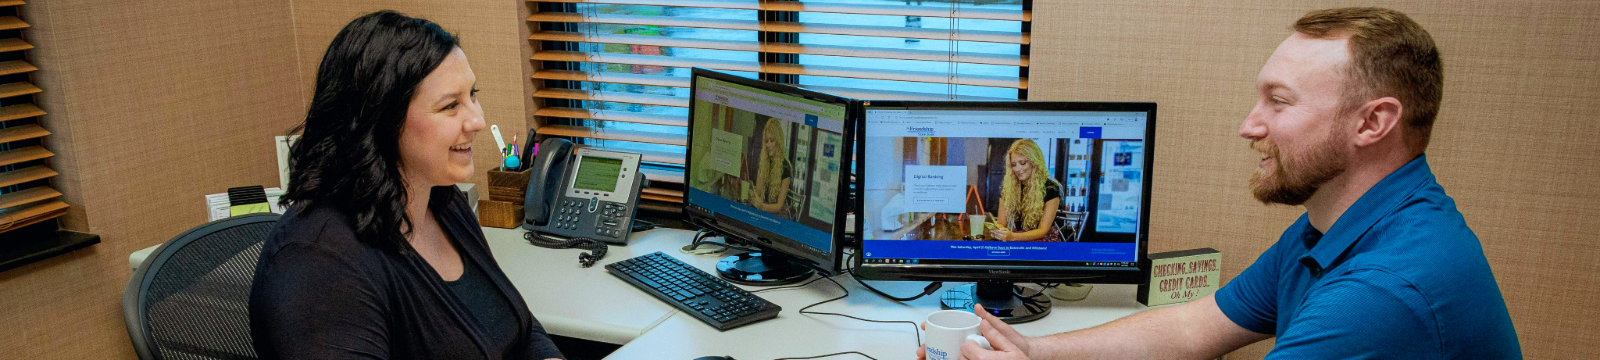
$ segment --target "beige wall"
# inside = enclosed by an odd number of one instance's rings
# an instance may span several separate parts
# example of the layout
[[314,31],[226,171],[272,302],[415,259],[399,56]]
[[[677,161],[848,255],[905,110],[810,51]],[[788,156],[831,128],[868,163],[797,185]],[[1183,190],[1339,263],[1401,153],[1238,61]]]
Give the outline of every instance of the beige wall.
[[[1528,358],[1588,358],[1600,353],[1600,338],[1592,321],[1600,312],[1600,264],[1595,240],[1600,237],[1600,121],[1600,27],[1600,3],[1588,1],[1473,1],[1395,1],[1380,4],[1406,12],[1430,31],[1442,51],[1446,76],[1445,97],[1428,156],[1434,171],[1484,245]],[[1159,102],[1151,241],[1151,252],[1210,246],[1223,251],[1225,278],[1231,278],[1253,262],[1303,210],[1298,208],[1264,206],[1251,199],[1244,182],[1257,161],[1237,134],[1239,123],[1255,103],[1254,80],[1261,65],[1280,41],[1291,33],[1286,27],[1310,9],[1370,4],[1344,1],[1061,1],[1035,2],[1030,99],[1144,101]],[[1235,353],[1236,358],[1259,358],[1270,349],[1270,340]]]
[[[73,208],[64,222],[66,227],[102,235],[102,244],[0,274],[0,358],[133,358],[120,309],[120,295],[129,276],[127,254],[164,241],[206,220],[201,203],[203,195],[245,185],[278,186],[272,138],[302,121],[317,67],[329,41],[352,18],[374,10],[391,9],[434,20],[460,37],[476,75],[487,122],[500,125],[506,136],[525,133],[532,115],[528,105],[525,5],[516,1],[263,1],[135,1],[105,2],[60,0],[32,2],[23,7],[29,41],[39,47],[30,54],[41,69],[34,81],[46,91],[38,100],[50,114],[43,119],[53,133],[49,148],[58,154],[51,164],[63,173],[55,182]],[[477,140],[477,163],[481,170],[498,163],[493,140],[486,133]]]
[[33,359],[133,358],[120,310],[120,294],[130,274],[127,263],[129,252],[159,243],[206,220],[202,196],[236,186],[277,183],[272,135],[284,133],[302,113],[288,0],[246,1],[181,0],[177,1],[112,1],[55,0],[30,2],[22,7],[24,19],[34,26],[25,33],[37,48],[29,53],[40,69],[33,81],[46,91],[38,99],[49,114],[42,121],[53,133],[47,146],[59,155],[51,162],[63,174],[54,183],[73,208],[65,227],[102,235],[102,244],[0,274],[0,358]]
[[[532,110],[528,105],[532,95],[524,88],[530,83],[529,60],[531,53],[524,52],[527,42],[527,24],[525,3],[521,1],[487,0],[453,1],[417,0],[346,0],[342,1],[294,1],[296,45],[300,54],[301,90],[308,100],[314,88],[316,70],[332,38],[352,19],[373,11],[388,9],[431,20],[459,37],[461,45],[478,80],[479,98],[488,125],[498,125],[508,144],[515,133],[520,138],[525,137],[532,121]],[[487,170],[500,164],[497,147],[487,129],[477,136],[474,147],[475,173],[470,182],[484,183]]]

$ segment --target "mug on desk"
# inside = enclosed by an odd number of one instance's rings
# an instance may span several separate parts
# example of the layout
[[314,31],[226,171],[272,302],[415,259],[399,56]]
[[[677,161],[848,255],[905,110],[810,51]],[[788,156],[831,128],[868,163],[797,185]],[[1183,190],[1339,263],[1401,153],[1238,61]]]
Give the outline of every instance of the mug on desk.
[[985,349],[992,349],[987,339],[979,333],[979,326],[981,319],[970,311],[956,310],[941,310],[928,315],[926,322],[927,339],[924,348],[927,360],[955,360],[960,358],[961,345],[968,341],[973,341]]

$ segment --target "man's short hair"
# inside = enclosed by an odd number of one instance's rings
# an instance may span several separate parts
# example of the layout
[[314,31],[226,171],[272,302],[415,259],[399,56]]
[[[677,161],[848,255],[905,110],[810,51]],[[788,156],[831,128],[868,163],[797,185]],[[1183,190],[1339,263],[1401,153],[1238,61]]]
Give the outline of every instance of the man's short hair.
[[1403,13],[1389,9],[1368,7],[1349,7],[1311,11],[1297,21],[1292,27],[1294,31],[1317,38],[1349,36],[1350,65],[1346,71],[1352,81],[1348,83],[1344,93],[1344,107],[1347,111],[1373,98],[1392,96],[1401,102],[1406,148],[1419,155],[1426,149],[1442,97],[1443,79],[1442,63],[1436,46],[1428,32]]

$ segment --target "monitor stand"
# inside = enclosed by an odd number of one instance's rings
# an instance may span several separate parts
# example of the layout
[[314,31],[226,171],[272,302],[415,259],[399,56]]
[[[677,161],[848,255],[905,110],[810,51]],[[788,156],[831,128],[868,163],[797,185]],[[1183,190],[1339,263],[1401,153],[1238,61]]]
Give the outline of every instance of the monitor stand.
[[1042,318],[1051,311],[1052,300],[1039,289],[1014,285],[1013,281],[983,280],[974,284],[964,285],[947,290],[941,297],[941,304],[944,309],[966,310],[971,311],[974,304],[982,304],[985,310],[1009,324],[1024,323]]
[[815,272],[810,268],[795,262],[792,257],[776,253],[751,252],[725,257],[717,265],[717,271],[721,278],[737,284],[756,286],[772,286],[796,283],[811,277]]

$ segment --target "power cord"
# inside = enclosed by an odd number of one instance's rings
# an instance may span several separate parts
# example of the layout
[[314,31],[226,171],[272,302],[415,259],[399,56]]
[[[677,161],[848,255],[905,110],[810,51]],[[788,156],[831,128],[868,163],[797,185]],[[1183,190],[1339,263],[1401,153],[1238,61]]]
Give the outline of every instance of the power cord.
[[579,255],[579,263],[582,268],[588,268],[592,266],[606,255],[608,248],[606,244],[590,238],[573,238],[566,240],[558,240],[544,236],[535,231],[530,231],[524,234],[524,238],[532,245],[552,249],[561,249],[576,248],[588,251]]
[[916,335],[916,346],[920,346],[922,343],[920,335],[920,325],[914,321],[898,320],[880,320],[868,319],[845,314],[809,311],[809,309],[820,305],[838,300],[843,299],[849,295],[849,290],[840,283],[834,280],[830,277],[824,277],[845,292],[843,294],[833,298],[809,305],[800,309],[798,313],[803,314],[826,315],[839,316],[867,322],[878,323],[901,323],[908,324],[912,326]]
[[[868,319],[846,314],[814,311],[810,311],[811,308],[848,297],[850,292],[847,288],[831,277],[819,276],[817,278],[800,285],[764,289],[760,291],[778,290],[802,287],[823,279],[833,283],[842,290],[843,294],[833,298],[808,305],[800,309],[798,313],[802,314],[838,316],[866,322],[879,323],[902,323],[911,325],[916,335],[916,346],[921,346],[922,342],[920,333],[921,329],[919,324],[913,321],[895,320],[880,320]],[[791,357],[779,358],[774,360],[791,360],[814,359],[849,354],[856,354],[874,360],[878,359],[858,351],[847,351],[807,357]]]
[[[697,231],[695,235],[692,239],[691,244],[683,247],[681,251],[687,254],[698,255],[704,255],[719,254],[731,250],[736,250],[748,252],[760,252],[760,250],[746,246],[741,246],[733,244],[734,240],[724,235],[720,235],[703,229]],[[700,250],[701,245],[710,245],[720,247],[720,249],[708,250]],[[725,240],[721,242],[707,241],[706,238],[720,236]]]
[[[861,285],[871,291],[885,298],[902,302],[912,301],[932,294],[938,291],[942,286],[942,282],[932,282],[924,288],[923,292],[917,295],[906,297],[897,297],[886,293],[866,283],[853,273],[855,269],[853,266],[847,269],[853,279]],[[861,255],[858,251],[853,257]]]
[[878,360],[871,356],[865,354],[858,351],[849,351],[845,352],[841,352],[822,355],[813,356],[809,357],[792,357],[778,358],[774,360],[794,360],[815,359],[835,356],[849,354],[855,354],[874,360]]

